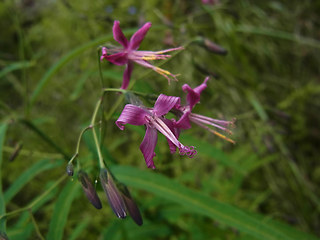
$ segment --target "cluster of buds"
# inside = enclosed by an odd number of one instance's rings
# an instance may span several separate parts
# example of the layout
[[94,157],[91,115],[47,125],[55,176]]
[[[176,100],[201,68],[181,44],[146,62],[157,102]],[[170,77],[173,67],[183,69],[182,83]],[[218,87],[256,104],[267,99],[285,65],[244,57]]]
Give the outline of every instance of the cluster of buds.
[[[109,203],[115,215],[119,218],[125,218],[129,214],[137,225],[141,226],[143,223],[142,217],[138,207],[131,196],[129,191],[127,187],[123,183],[119,182],[112,176],[111,171],[105,168],[101,168],[99,177],[101,185],[107,197]],[[102,205],[101,201],[91,180],[87,173],[81,169],[77,173],[78,179],[87,198],[92,205],[97,209],[101,209]],[[74,173],[72,163],[67,164],[67,174],[72,177]]]

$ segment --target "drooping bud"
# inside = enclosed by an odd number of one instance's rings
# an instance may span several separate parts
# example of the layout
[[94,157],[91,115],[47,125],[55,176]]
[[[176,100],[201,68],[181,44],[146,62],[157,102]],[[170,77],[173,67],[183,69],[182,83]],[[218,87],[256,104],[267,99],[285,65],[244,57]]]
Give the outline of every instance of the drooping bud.
[[100,209],[102,208],[102,205],[100,200],[92,183],[87,173],[82,170],[81,169],[78,173],[78,180],[79,180],[81,184],[85,194],[87,198],[95,208]]
[[203,47],[209,51],[216,54],[222,55],[226,55],[228,52],[227,50],[219,45],[212,41],[207,38],[202,38],[202,37],[195,42],[199,44],[199,45]]
[[131,217],[137,225],[141,226],[143,224],[143,220],[139,209],[137,205],[131,196],[131,195],[128,189],[125,185],[121,183],[119,187],[120,190],[125,204],[128,211]]
[[112,176],[108,173],[107,169],[103,168],[100,171],[100,178],[101,184],[107,196],[108,200],[109,203],[113,211],[118,218],[125,218],[127,214],[125,204],[123,199],[122,196],[114,183]]
[[69,176],[73,176],[74,174],[74,168],[73,164],[69,162],[67,165],[66,170],[66,171],[68,175]]

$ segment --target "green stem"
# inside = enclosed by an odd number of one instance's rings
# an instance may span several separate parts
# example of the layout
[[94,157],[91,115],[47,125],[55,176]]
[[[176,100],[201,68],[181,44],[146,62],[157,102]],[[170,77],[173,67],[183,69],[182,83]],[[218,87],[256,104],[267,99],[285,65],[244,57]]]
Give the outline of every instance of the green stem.
[[[95,144],[97,149],[97,153],[98,155],[100,168],[105,168],[105,163],[104,163],[101,151],[100,146],[96,132],[94,128],[92,128],[93,136]],[[96,118],[97,114],[102,102],[103,98],[102,96],[97,103],[95,108],[94,113],[92,117],[91,124],[91,126],[93,126],[96,120]]]
[[17,214],[21,212],[23,212],[28,210],[32,210],[32,208],[39,202],[43,199],[55,188],[64,180],[68,177],[65,175],[64,175],[58,179],[55,183],[42,194],[37,198],[29,204],[26,206],[10,212],[8,212],[0,216],[0,219],[2,219],[2,218]]
[[38,224],[37,224],[35,219],[31,210],[29,208],[29,213],[33,224],[37,235],[40,240],[45,240],[45,239],[42,235],[39,229]]

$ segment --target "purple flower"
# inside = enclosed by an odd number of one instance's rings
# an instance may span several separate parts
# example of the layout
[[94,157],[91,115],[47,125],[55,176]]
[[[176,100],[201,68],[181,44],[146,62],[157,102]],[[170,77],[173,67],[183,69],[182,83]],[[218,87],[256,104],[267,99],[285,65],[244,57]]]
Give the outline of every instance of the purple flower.
[[150,109],[141,106],[137,106],[132,104],[127,104],[124,108],[120,116],[116,122],[116,125],[122,130],[124,130],[124,124],[141,125],[146,125],[146,133],[142,142],[140,146],[140,149],[144,156],[146,164],[149,168],[155,168],[153,160],[155,154],[154,150],[157,142],[157,131],[163,134],[167,139],[169,143],[173,145],[179,149],[181,155],[186,155],[192,157],[196,154],[196,150],[192,147],[188,147],[179,142],[175,133],[171,130],[169,125],[171,122],[163,117],[164,115],[168,113],[171,109],[180,105],[180,98],[176,97],[168,96],[161,94],[157,99],[155,103],[154,108]]
[[220,2],[218,1],[220,0],[202,0],[202,3],[208,5],[214,5]]
[[105,59],[112,63],[116,65],[127,65],[123,75],[123,82],[121,88],[125,90],[128,86],[133,68],[133,61],[145,67],[150,68],[168,79],[170,84],[170,80],[177,80],[175,75],[174,75],[168,71],[155,66],[148,62],[151,60],[165,59],[171,56],[169,55],[164,55],[164,53],[176,50],[180,50],[184,47],[178,47],[160,51],[138,51],[139,46],[151,26],[150,22],[145,23],[131,38],[128,42],[127,38],[124,35],[119,25],[121,23],[118,21],[114,21],[113,30],[113,35],[115,40],[123,46],[123,48],[111,47],[112,48],[102,47],[102,53],[101,60]]
[[196,104],[200,101],[200,97],[201,93],[207,86],[206,84],[210,77],[206,77],[203,83],[193,89],[187,84],[183,84],[182,88],[187,94],[187,104],[182,106],[183,105],[176,105],[172,111],[180,118],[177,122],[174,122],[174,128],[188,129],[191,128],[190,121],[195,123],[201,127],[218,136],[230,142],[234,143],[234,141],[225,136],[209,127],[215,127],[221,130],[225,131],[230,134],[233,133],[227,128],[234,125],[234,120],[232,121],[219,120],[193,113],[192,114],[192,110]]

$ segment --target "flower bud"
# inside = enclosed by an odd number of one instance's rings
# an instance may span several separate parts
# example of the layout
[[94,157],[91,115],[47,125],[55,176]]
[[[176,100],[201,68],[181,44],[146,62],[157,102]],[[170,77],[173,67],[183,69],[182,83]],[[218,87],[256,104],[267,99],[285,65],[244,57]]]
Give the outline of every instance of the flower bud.
[[67,171],[68,176],[73,176],[74,174],[74,167],[72,163],[68,163],[66,169],[66,173]]
[[107,196],[108,200],[109,203],[113,211],[118,218],[125,218],[127,214],[124,201],[119,191],[114,183],[112,176],[108,173],[107,169],[103,168],[100,171],[100,178],[101,184]]
[[195,42],[206,49],[211,52],[217,54],[221,55],[225,55],[227,54],[227,50],[207,38],[203,38],[201,37]]
[[123,199],[127,209],[131,217],[137,225],[141,226],[143,224],[143,220],[140,212],[138,207],[135,202],[132,198],[130,193],[128,189],[124,184],[120,184],[119,188],[122,194]]
[[78,173],[78,180],[79,180],[81,184],[85,194],[87,198],[95,208],[100,209],[102,208],[102,205],[100,200],[88,175],[87,174],[87,173],[82,170],[81,169]]

